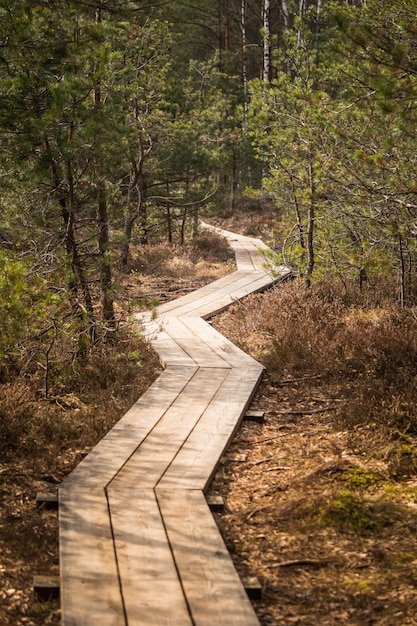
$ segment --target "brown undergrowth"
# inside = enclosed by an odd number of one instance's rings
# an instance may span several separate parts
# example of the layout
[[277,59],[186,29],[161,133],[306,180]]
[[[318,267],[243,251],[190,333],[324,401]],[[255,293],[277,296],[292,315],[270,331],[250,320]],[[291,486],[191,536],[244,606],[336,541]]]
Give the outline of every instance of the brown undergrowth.
[[[296,624],[312,626],[363,625],[399,626],[417,623],[417,432],[415,419],[417,322],[413,308],[400,311],[390,298],[391,286],[370,277],[362,293],[352,284],[349,293],[326,281],[307,291],[295,281],[236,304],[213,322],[221,331],[267,366],[266,374],[252,406],[266,412],[264,424],[244,422],[229,451],[247,454],[245,462],[223,460],[211,489],[225,496],[226,510],[216,518],[239,572],[258,576],[263,586],[263,599],[254,601],[262,626]],[[58,570],[57,512],[35,507],[35,491],[53,489],[81,458],[82,449],[94,444],[151,382],[159,369],[154,355],[126,326],[117,343],[99,345],[81,367],[66,371],[65,384],[55,385],[49,398],[43,398],[42,373],[1,384],[0,483],[0,624],[18,626],[59,625],[60,619],[58,603],[35,603],[30,585],[34,574],[55,574]],[[232,269],[227,251],[216,251],[215,260],[207,257],[215,246],[210,243],[198,251],[158,245],[144,255],[135,252],[127,273],[119,276],[118,309],[122,320],[132,311],[151,307],[214,279]]]
[[45,365],[35,359],[18,367],[12,358],[2,368],[0,387],[0,626],[58,625],[61,621],[58,601],[40,603],[33,597],[32,582],[34,575],[57,575],[59,570],[57,512],[36,506],[36,492],[53,492],[57,486],[82,458],[84,453],[94,446],[155,379],[160,369],[157,356],[128,319],[131,312],[146,309],[167,299],[177,297],[233,270],[233,260],[226,241],[211,233],[203,233],[191,244],[180,246],[156,243],[145,248],[134,247],[127,271],[118,271],[116,298],[119,325],[117,333],[103,337],[93,348],[78,356],[73,345],[75,339],[60,333],[49,355],[48,394],[45,398]]
[[266,412],[265,424],[243,423],[230,452],[246,452],[246,462],[224,461],[211,488],[226,498],[226,510],[216,518],[239,570],[246,575],[257,575],[264,587],[263,600],[255,603],[262,625],[271,626],[285,624],[320,625],[405,625],[417,623],[417,421],[415,413],[417,348],[417,321],[413,310],[399,310],[380,283],[361,293],[351,284],[349,294],[327,281],[307,289],[296,282],[280,286],[268,294],[252,296],[216,318],[216,327],[267,366],[266,374],[253,406]]

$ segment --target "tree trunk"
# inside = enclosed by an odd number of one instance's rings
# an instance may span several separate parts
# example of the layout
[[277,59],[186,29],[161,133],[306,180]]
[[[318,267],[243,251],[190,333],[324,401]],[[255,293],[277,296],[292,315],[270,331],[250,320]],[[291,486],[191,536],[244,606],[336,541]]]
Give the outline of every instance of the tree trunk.
[[199,211],[198,206],[194,208],[193,215],[193,237],[197,237],[199,233]]
[[235,208],[236,192],[238,187],[237,174],[237,165],[236,154],[233,150],[232,161],[231,175],[230,188],[230,207],[232,210]]
[[247,56],[247,43],[246,20],[246,8],[247,0],[241,0],[241,16],[240,23],[242,42],[242,72],[243,94],[243,128],[246,132],[248,117],[248,79]]
[[166,206],[167,216],[168,239],[168,241],[171,245],[173,242],[172,221],[171,212],[171,208],[169,202],[168,202]]
[[187,216],[188,212],[186,206],[183,211],[180,230],[180,241],[181,245],[184,245],[185,241],[185,231]]
[[[120,254],[120,262],[123,268],[127,266],[134,225],[138,218],[142,216],[145,210],[145,224],[141,225],[145,228],[142,232],[141,243],[147,243],[146,236],[146,210],[144,207],[144,193],[143,170],[143,151],[138,164],[133,161],[131,171],[130,182],[127,199],[127,208],[124,223],[124,234]],[[135,204],[133,197],[136,193],[137,200]],[[145,241],[142,240],[145,236]]]
[[99,259],[100,269],[100,281],[102,304],[102,313],[103,321],[107,323],[111,328],[115,328],[115,320],[114,305],[112,293],[112,278],[110,256],[110,246],[107,207],[107,202],[105,186],[103,181],[98,182],[97,214],[98,236]]
[[316,65],[320,64],[319,63],[319,52],[321,32],[321,18],[322,6],[323,0],[317,0],[316,24],[315,37],[316,55],[315,53],[316,59]]
[[73,274],[75,275],[80,286],[83,294],[85,308],[91,325],[90,334],[93,341],[95,340],[95,325],[92,298],[89,285],[85,273],[79,253],[75,237],[75,192],[71,161],[69,159],[66,164],[67,170],[68,198],[68,206],[64,212],[63,217],[66,228],[66,247],[67,253],[71,260]]
[[264,0],[263,11],[263,78],[263,82],[269,83],[271,76],[271,44],[270,21],[270,0]]
[[[79,315],[83,317],[86,312],[89,322],[89,331],[91,339],[95,341],[95,325],[92,299],[87,279],[78,248],[75,235],[75,217],[74,184],[71,165],[69,159],[66,164],[67,192],[65,193],[62,188],[62,178],[52,154],[51,148],[47,137],[45,137],[45,143],[50,162],[50,164],[55,191],[59,194],[58,202],[60,206],[62,219],[65,230],[65,248],[68,261],[71,268],[71,275],[68,281],[68,288],[73,297],[72,305],[73,309]],[[80,288],[83,295],[84,307],[80,306],[78,299],[78,289]]]
[[398,245],[400,265],[399,272],[399,288],[400,286],[399,295],[399,299],[401,308],[404,308],[405,304],[406,296],[406,288],[405,284],[406,276],[405,264],[403,239],[401,233],[398,233]]
[[310,200],[308,209],[307,238],[307,261],[305,279],[306,285],[310,287],[311,277],[313,271],[315,262],[314,239],[315,213],[315,196],[316,192],[315,187],[313,153],[310,151],[308,168]]
[[290,13],[288,4],[288,0],[282,0],[282,8],[284,19],[284,26],[287,31],[290,27]]
[[[110,255],[110,243],[107,204],[107,198],[105,184],[100,171],[100,163],[96,161],[96,169],[97,181],[96,185],[97,193],[97,220],[98,236],[99,268],[103,321],[111,328],[115,328],[115,320],[114,305],[112,291],[112,279]],[[96,111],[101,109],[101,86],[99,80],[94,87],[94,104]],[[96,24],[101,23],[101,8],[97,6],[95,20]],[[96,159],[100,160],[100,152],[96,155]]]
[[297,40],[298,48],[301,48],[303,44],[304,40],[303,23],[306,10],[306,4],[307,0],[299,0],[299,12],[300,24],[298,30],[297,36]]

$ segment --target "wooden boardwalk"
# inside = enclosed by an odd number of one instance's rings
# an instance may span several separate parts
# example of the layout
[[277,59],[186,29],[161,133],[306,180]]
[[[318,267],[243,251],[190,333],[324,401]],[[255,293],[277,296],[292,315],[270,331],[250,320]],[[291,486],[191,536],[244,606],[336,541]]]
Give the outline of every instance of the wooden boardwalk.
[[[274,281],[262,266],[261,241],[221,231],[229,240],[236,254],[237,271],[194,292],[159,307],[156,319],[150,314],[138,315],[165,368],[158,379],[66,479],[59,490],[59,511],[62,626],[255,626],[259,623],[211,514],[204,495],[222,456],[246,411],[262,375],[263,367],[215,331],[205,320],[247,294],[267,288]],[[282,268],[282,276],[289,270]]]

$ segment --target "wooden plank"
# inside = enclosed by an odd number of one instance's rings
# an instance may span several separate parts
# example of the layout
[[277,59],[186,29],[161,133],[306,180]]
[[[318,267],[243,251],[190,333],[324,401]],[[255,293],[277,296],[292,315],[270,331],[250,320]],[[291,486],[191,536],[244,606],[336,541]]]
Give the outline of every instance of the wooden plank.
[[180,370],[174,368],[165,370],[158,379],[132,407],[64,481],[63,485],[67,486],[79,484],[83,487],[104,487],[110,482],[120,469],[132,455],[148,434],[169,409],[194,375],[197,369],[188,368]]
[[[217,368],[231,368],[230,363],[224,359],[222,355],[205,342],[199,333],[194,332],[190,325],[186,324],[185,320],[176,317],[172,317],[163,321],[164,329],[189,356],[192,361],[199,366],[208,368],[212,367]],[[171,357],[167,356],[167,362],[171,364]],[[200,330],[205,330],[204,326],[200,326]]]
[[120,588],[106,495],[103,489],[71,490],[61,488],[59,493],[60,559],[62,626],[122,626],[126,623]]
[[148,311],[142,312],[134,314],[134,318],[139,322],[140,326],[145,338],[149,338],[159,331],[159,326],[156,320],[156,316],[154,320],[154,313]]
[[38,492],[36,495],[36,505],[41,506],[46,509],[58,509],[58,492],[57,491],[53,492]]
[[186,309],[178,311],[179,314],[186,316],[199,316],[208,319],[228,308],[232,303],[253,293],[261,292],[271,286],[275,282],[271,277],[264,273],[261,273],[252,275],[252,280],[243,283],[234,291],[227,293],[219,293],[217,298],[198,303],[198,306],[190,307]]
[[206,490],[217,468],[220,458],[227,448],[247,409],[254,393],[261,379],[263,370],[259,365],[257,369],[243,371],[232,369],[228,376],[187,438],[158,483],[158,488],[172,488]]
[[46,576],[38,575],[33,577],[33,589],[36,600],[44,602],[59,598],[60,594],[60,578],[57,576]]
[[224,285],[215,290],[211,291],[202,297],[196,298],[187,303],[182,303],[178,300],[177,306],[170,311],[170,315],[180,316],[185,315],[201,315],[196,311],[203,309],[206,313],[213,313],[232,304],[239,296],[238,294],[247,295],[273,282],[269,275],[263,272],[249,272],[237,273],[240,277],[230,285]]
[[224,369],[210,369],[200,368],[182,392],[124,466],[111,483],[113,489],[121,489],[132,488],[139,485],[143,488],[152,488],[159,480],[189,435],[228,374],[230,370]]
[[183,367],[195,367],[198,365],[194,359],[181,346],[178,341],[165,330],[161,328],[159,332],[152,337],[151,342],[152,346],[157,352],[164,367],[170,366]]
[[225,502],[223,497],[219,495],[210,495],[205,497],[208,505],[211,512],[223,512],[225,507]]
[[258,238],[240,234],[229,231],[216,226],[211,225],[203,221],[200,221],[201,226],[206,229],[211,230],[224,237],[228,240],[231,246],[236,242],[247,242],[257,246],[261,246],[265,247],[265,244]]
[[258,362],[227,339],[200,317],[185,317],[180,320],[185,325],[206,344],[232,366],[244,369],[259,366]]
[[109,487],[108,494],[110,511],[122,591],[128,626],[193,626],[177,572],[155,494],[153,490],[115,490]]
[[232,285],[243,278],[248,275],[248,271],[236,271],[183,296],[159,306],[156,310],[159,315],[163,315],[177,309],[182,306],[192,303],[195,301],[210,295],[221,289],[225,288],[229,285]]
[[268,247],[259,240],[245,241],[239,241],[234,243],[233,248],[235,252],[237,265],[239,269],[250,269],[253,271],[265,270],[265,266],[267,263],[267,259],[264,253],[268,250]]
[[258,600],[262,599],[263,591],[263,587],[261,583],[257,577],[253,576],[243,577],[241,580],[247,594],[250,599],[254,599]]
[[211,514],[202,492],[189,490],[182,491],[158,489],[156,493],[162,516],[181,581],[185,592],[195,626],[259,626],[259,622],[231,560],[226,547]]
[[246,412],[244,416],[244,419],[248,421],[253,421],[259,423],[264,423],[265,421],[265,412],[263,411],[258,411],[251,409]]
[[[251,256],[251,251],[248,244],[245,244],[241,242],[234,242],[233,247],[234,252],[237,266],[239,270],[254,271],[256,267]],[[259,254],[255,248],[255,252],[259,255]]]

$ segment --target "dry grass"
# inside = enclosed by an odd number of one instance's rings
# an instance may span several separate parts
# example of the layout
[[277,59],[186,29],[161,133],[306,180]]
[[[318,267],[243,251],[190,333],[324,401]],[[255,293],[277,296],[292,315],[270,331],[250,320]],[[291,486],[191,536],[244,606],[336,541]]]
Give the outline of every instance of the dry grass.
[[[417,432],[414,408],[416,395],[417,320],[413,309],[400,311],[392,299],[393,285],[370,277],[362,293],[353,284],[343,293],[339,286],[325,281],[308,290],[295,282],[235,305],[214,322],[221,331],[267,366],[267,373],[252,406],[267,412],[265,424],[243,423],[230,452],[247,452],[247,462],[223,462],[211,488],[226,498],[226,511],[216,517],[239,572],[258,576],[264,585],[264,600],[254,602],[262,625],[348,626],[408,626],[416,623],[417,549]],[[58,573],[56,512],[35,509],[34,492],[56,485],[80,459],[81,448],[94,444],[151,380],[157,367],[151,352],[128,332],[112,345],[101,344],[81,365],[56,372],[50,399],[42,398],[42,376],[28,375],[14,382],[11,376],[1,386],[0,417],[0,504],[2,516],[0,527],[0,624],[13,626],[58,625],[60,618],[57,604],[40,605],[32,601],[30,587],[32,575]],[[177,296],[232,269],[229,261],[225,264],[220,242],[213,264],[210,255],[217,245],[202,238],[198,251],[163,245],[134,250],[130,272],[119,276],[119,309],[123,313]],[[223,225],[232,230],[239,225],[247,234],[260,235],[271,231],[274,214],[262,211],[253,223],[251,208],[243,207]]]
[[240,346],[267,365],[267,374],[253,404],[267,413],[265,425],[244,423],[230,451],[248,452],[247,463],[224,463],[211,488],[226,497],[227,510],[218,516],[218,522],[240,572],[258,576],[264,585],[264,599],[255,604],[262,625],[295,624],[323,626],[376,624],[387,626],[415,624],[417,543],[417,421],[414,410],[416,394],[417,320],[412,309],[401,311],[391,299],[392,285],[360,293],[353,284],[347,294],[329,282],[314,285],[310,291],[294,281],[267,294],[252,296],[217,318],[216,327],[232,339],[238,337]]

